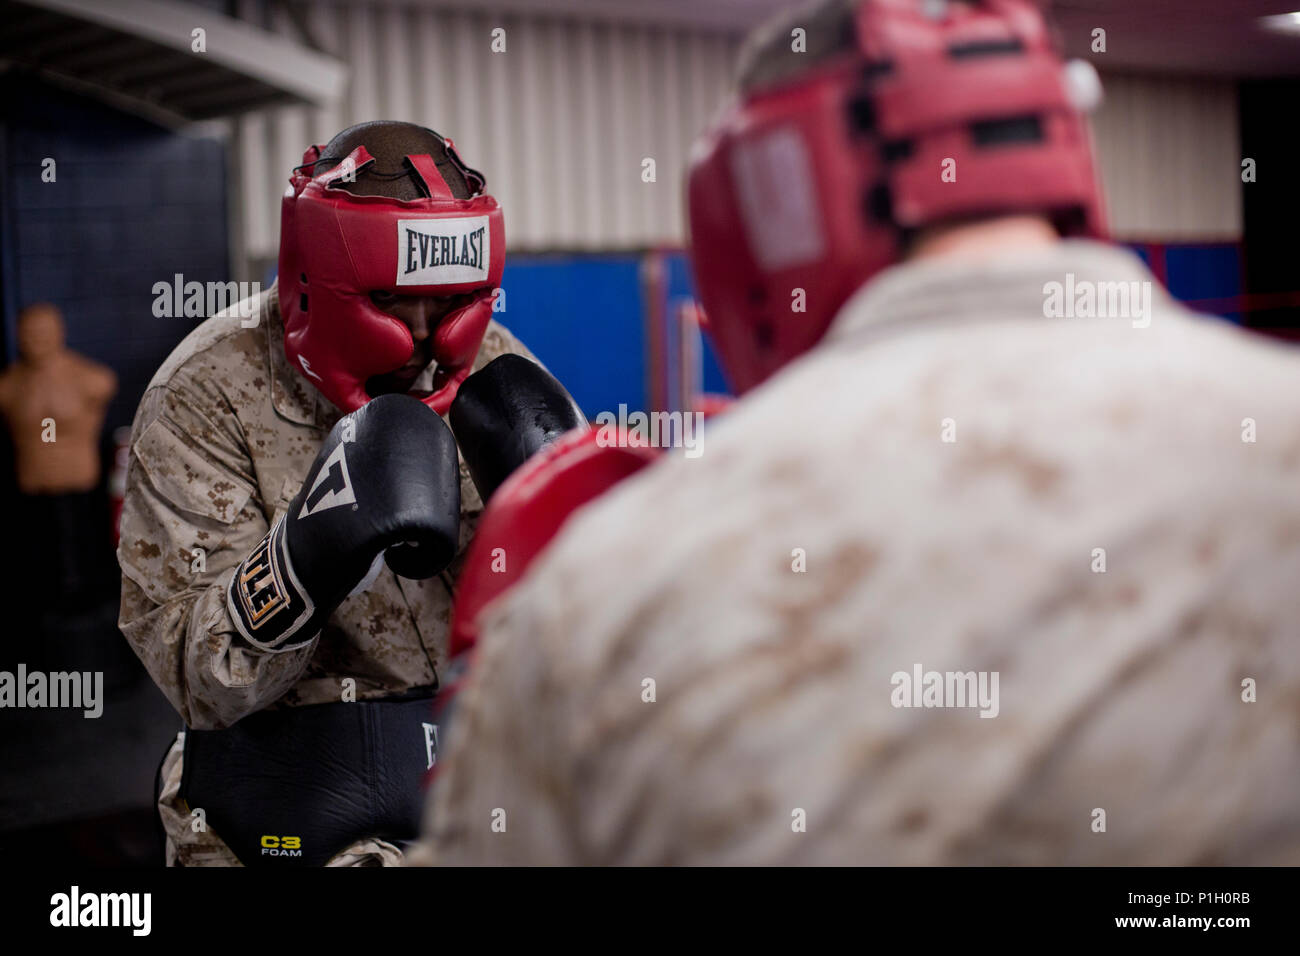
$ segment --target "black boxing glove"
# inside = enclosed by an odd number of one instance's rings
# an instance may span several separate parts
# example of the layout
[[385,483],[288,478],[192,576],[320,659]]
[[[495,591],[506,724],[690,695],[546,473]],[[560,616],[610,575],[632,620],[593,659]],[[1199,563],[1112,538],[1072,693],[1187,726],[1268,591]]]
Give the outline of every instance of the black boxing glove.
[[510,473],[559,436],[588,423],[563,386],[541,366],[518,354],[508,353],[496,358],[463,382],[450,408],[449,419],[475,486],[485,503]]
[[314,638],[343,599],[379,573],[380,554],[395,573],[408,578],[429,578],[445,568],[455,555],[459,537],[460,495],[457,449],[452,433],[437,414],[410,395],[382,395],[338,421],[323,444],[296,497],[261,542],[236,569],[227,592],[227,606],[240,635],[257,649],[283,651],[303,646]]

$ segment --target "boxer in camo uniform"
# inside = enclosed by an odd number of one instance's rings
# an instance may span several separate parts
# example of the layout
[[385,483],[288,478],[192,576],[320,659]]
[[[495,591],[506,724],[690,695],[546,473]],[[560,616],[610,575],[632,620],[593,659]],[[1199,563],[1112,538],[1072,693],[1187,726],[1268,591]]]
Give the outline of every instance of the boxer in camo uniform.
[[[203,323],[176,348],[149,384],[134,421],[118,558],[123,572],[120,626],[128,641],[189,728],[223,728],[258,710],[340,701],[343,679],[353,680],[358,701],[436,685],[446,652],[447,624],[457,564],[424,581],[398,577],[386,565],[368,589],[343,601],[317,638],[296,649],[270,653],[242,640],[227,608],[227,586],[234,568],[255,547],[298,492],[324,438],[342,413],[286,355],[284,326],[277,287]],[[236,865],[238,861],[216,832],[204,826],[180,798],[183,732],[163,760],[159,808],[167,835],[167,862],[180,865]],[[404,153],[431,151],[449,181],[455,177],[427,131],[404,124],[375,123],[343,131],[321,154],[338,160],[363,143],[382,168],[399,169]],[[432,336],[440,304],[404,301],[384,292],[375,301],[410,326],[412,313],[423,311],[413,364],[430,363],[423,350]],[[367,838],[339,853],[330,865],[398,864],[402,851],[387,841]],[[505,327],[489,323],[472,364],[475,370],[505,352],[533,356]],[[360,173],[350,190],[406,198],[414,195],[409,176]],[[461,464],[461,545],[470,539],[482,504]],[[380,390],[403,391],[431,385],[428,368],[405,369],[379,383]]]

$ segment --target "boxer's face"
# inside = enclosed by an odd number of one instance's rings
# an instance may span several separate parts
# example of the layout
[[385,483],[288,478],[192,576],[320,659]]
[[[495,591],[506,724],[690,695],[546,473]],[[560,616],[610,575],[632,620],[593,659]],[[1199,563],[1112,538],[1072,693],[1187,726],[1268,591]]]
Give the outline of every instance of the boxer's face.
[[[415,200],[425,195],[414,172],[404,167],[404,156],[428,152],[441,144],[426,139],[429,134],[425,130],[385,129],[390,125],[400,127],[405,124],[367,124],[351,138],[331,144],[331,154],[342,157],[363,143],[376,160],[376,166],[358,172],[354,180],[335,182],[332,187],[361,196],[383,196],[404,201]],[[433,345],[438,326],[449,315],[470,302],[471,294],[441,297],[403,295],[387,290],[377,290],[370,293],[371,302],[381,311],[401,321],[411,332],[414,348],[407,362],[397,369],[366,381],[366,391],[371,395],[409,392],[421,372],[433,362]],[[440,369],[435,373],[431,387],[421,382],[421,388],[436,392],[447,383],[448,375]]]
[[[451,314],[470,302],[474,295],[468,294],[441,297],[401,295],[387,291],[371,292],[371,300],[377,308],[399,320],[410,330],[414,345],[413,353],[406,363],[396,370],[373,378],[367,384],[367,391],[372,395],[409,391],[420,373],[434,361],[432,353],[435,334],[440,323]],[[443,383],[439,381],[439,373],[435,373],[431,390],[436,391]]]

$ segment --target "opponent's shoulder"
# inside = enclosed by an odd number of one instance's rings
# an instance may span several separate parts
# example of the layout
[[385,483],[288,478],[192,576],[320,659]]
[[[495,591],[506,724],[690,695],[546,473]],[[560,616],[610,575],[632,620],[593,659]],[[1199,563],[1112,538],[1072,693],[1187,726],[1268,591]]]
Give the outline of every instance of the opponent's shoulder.
[[1067,410],[1093,407],[1103,400],[1113,403],[1131,402],[1141,416],[1159,424],[1159,428],[1193,432],[1204,417],[1231,414],[1234,408],[1250,409],[1300,425],[1300,348],[1218,317],[1194,312],[1164,294],[1141,317],[1067,320],[1049,325],[1042,334],[1013,343],[1008,334],[984,343],[970,343],[969,358],[977,362],[981,350],[993,367],[989,375],[1014,375]]
[[[1223,318],[1194,312],[1175,302],[1156,316],[1165,320],[1161,331],[1167,339],[1161,345],[1161,350],[1172,351],[1189,368],[1201,369],[1208,379],[1235,379],[1254,392],[1265,383],[1239,380],[1238,372],[1266,375],[1287,386],[1288,403],[1300,392],[1300,346],[1244,327]],[[1296,403],[1296,411],[1300,415],[1300,403]]]

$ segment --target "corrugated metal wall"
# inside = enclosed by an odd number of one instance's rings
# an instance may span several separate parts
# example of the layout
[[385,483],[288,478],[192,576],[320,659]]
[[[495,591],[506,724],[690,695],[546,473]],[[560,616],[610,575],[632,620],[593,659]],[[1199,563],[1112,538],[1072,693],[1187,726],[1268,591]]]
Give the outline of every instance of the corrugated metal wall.
[[[416,121],[453,137],[465,160],[486,172],[490,190],[504,205],[511,250],[633,248],[681,241],[684,220],[681,185],[690,144],[728,91],[738,37],[659,26],[580,22],[572,20],[366,4],[312,4],[308,11],[308,27],[323,46],[347,62],[354,73],[345,100],[332,110],[282,109],[238,120],[240,211],[248,257],[273,256],[278,239],[278,199],[306,144],[324,141],[353,122],[381,118]],[[282,13],[261,21],[262,4],[246,0],[239,13],[278,32],[295,32]],[[492,52],[493,29],[505,29],[506,52]],[[642,182],[642,162],[655,159],[655,183]]]
[[[345,100],[330,110],[282,109],[238,120],[235,224],[237,262],[262,262],[276,255],[280,193],[307,143],[322,142],[353,122],[381,118],[416,121],[453,137],[467,162],[486,171],[491,191],[504,203],[511,251],[628,249],[683,242],[682,177],[691,142],[726,96],[740,36],[673,26],[582,21],[567,18],[395,4],[342,2],[303,4],[308,30],[320,45],[349,64],[353,74]],[[1232,82],[1107,76],[1107,99],[1095,122],[1101,166],[1107,183],[1112,223],[1119,238],[1239,239],[1242,221],[1235,88]],[[302,40],[284,10],[257,0],[238,0],[241,17]],[[642,182],[642,160],[656,160],[656,183]],[[495,28],[505,28],[506,52],[491,51]]]
[[1094,117],[1094,128],[1113,232],[1120,239],[1174,241],[1239,241],[1243,230],[1241,160],[1236,83],[1229,81],[1165,77],[1104,75],[1105,101]]

